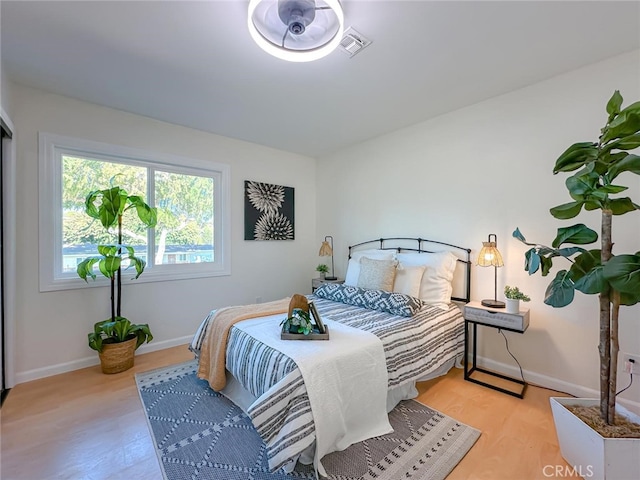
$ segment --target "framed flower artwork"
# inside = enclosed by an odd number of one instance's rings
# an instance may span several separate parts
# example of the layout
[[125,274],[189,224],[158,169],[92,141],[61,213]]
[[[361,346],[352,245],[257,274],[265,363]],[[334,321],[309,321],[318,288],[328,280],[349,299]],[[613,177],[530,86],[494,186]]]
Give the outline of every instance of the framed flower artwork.
[[294,188],[266,183],[251,181],[245,181],[245,240],[294,240]]

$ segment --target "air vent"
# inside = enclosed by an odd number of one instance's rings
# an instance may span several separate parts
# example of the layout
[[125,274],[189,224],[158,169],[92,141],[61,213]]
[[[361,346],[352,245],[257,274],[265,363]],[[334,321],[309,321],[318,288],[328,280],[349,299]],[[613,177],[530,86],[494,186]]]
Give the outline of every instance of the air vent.
[[343,37],[339,45],[340,50],[352,57],[366,47],[371,44],[371,40],[368,39],[358,32],[351,27],[345,30]]

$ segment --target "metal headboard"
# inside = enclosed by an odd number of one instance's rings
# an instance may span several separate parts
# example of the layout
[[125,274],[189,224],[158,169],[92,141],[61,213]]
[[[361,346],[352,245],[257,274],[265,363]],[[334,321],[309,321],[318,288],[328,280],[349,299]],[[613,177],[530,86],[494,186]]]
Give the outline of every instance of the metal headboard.
[[452,252],[457,258],[458,265],[462,265],[463,273],[462,279],[464,283],[463,292],[464,296],[452,296],[452,300],[468,303],[470,301],[471,283],[471,249],[439,241],[420,238],[400,237],[391,237],[387,238],[380,238],[359,243],[349,246],[349,259],[351,259],[353,250],[362,247],[372,248],[375,244],[375,248],[382,250],[394,250],[399,253],[404,252],[433,253],[444,250]]

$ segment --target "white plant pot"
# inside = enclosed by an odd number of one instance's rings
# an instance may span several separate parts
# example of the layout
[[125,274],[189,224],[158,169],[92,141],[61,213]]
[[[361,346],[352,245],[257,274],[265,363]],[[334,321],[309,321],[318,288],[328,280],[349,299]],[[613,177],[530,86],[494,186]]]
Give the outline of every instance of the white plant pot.
[[[550,401],[558,439],[562,456],[573,468],[576,473],[587,479],[612,480],[629,480],[638,478],[640,470],[640,438],[607,438],[603,437],[567,409],[564,405],[599,406],[599,399],[560,397],[551,397]],[[635,422],[640,422],[640,417],[617,404],[615,412]]]
[[506,307],[506,313],[514,314],[518,314],[519,312],[520,299],[507,299],[509,298],[505,299]]

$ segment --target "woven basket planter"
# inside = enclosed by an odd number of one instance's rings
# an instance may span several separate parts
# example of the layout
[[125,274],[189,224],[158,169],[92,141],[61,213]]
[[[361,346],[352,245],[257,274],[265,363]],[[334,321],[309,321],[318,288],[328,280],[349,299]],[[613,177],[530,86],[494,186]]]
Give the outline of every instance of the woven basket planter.
[[103,348],[99,355],[102,371],[105,374],[113,374],[125,371],[133,367],[137,338],[134,337],[124,342],[117,343],[103,344]]

